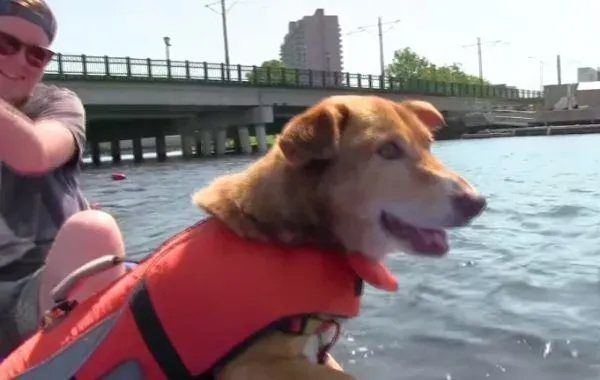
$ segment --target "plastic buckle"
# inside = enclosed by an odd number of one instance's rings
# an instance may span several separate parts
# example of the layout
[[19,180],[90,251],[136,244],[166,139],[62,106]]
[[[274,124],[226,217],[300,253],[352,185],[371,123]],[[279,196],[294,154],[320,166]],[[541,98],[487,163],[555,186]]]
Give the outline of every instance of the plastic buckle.
[[79,303],[75,300],[63,300],[56,303],[50,310],[46,311],[42,317],[40,329],[44,330],[48,330],[54,327],[68,315]]

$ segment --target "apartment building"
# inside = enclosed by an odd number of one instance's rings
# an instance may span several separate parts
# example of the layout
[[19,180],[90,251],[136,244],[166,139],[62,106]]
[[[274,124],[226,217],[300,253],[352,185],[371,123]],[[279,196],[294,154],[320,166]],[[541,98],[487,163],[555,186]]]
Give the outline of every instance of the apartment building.
[[280,49],[280,56],[283,63],[290,68],[335,72],[341,72],[343,68],[341,33],[338,16],[330,15],[325,15],[324,9],[317,9],[313,15],[305,16],[300,20],[289,22],[288,32],[285,36]]

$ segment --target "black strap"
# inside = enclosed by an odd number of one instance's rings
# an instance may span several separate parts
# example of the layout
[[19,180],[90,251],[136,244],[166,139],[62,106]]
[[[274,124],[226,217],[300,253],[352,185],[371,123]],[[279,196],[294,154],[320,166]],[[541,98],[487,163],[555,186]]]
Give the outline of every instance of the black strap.
[[355,295],[359,297],[363,295],[364,289],[364,280],[357,276],[356,282],[355,285]]
[[158,317],[154,308],[145,282],[141,281],[130,302],[130,310],[132,311],[135,322],[144,341],[147,347],[162,370],[168,379],[177,379],[185,380],[194,378],[182,361],[178,353],[169,339]]

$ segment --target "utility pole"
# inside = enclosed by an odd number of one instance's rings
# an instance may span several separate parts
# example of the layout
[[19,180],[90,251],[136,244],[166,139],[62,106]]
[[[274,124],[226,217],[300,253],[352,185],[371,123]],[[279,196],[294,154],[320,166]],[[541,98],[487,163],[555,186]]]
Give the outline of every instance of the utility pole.
[[230,67],[229,46],[228,41],[227,18],[227,13],[226,4],[225,0],[221,0],[221,12],[222,24],[223,38],[225,58],[225,63],[227,79],[230,80]]
[[481,42],[481,38],[479,37],[477,37],[477,43],[478,59],[478,63],[479,73],[480,83],[483,84],[483,68],[482,55]]
[[508,44],[508,42],[498,40],[486,42],[482,42],[480,37],[477,37],[477,41],[475,45],[464,45],[461,47],[466,48],[476,46],[477,48],[478,61],[479,73],[479,77],[482,84],[484,80],[483,77],[483,67],[482,50],[482,46],[490,44],[488,45]]
[[545,62],[540,60],[539,65],[540,65],[539,69],[539,73],[540,79],[539,77],[540,83],[540,90],[543,94],[544,90],[544,68]]
[[382,23],[382,18],[378,16],[378,29],[380,57],[380,71],[382,79],[385,77],[385,70],[384,53],[384,49]]
[[[203,5],[208,9],[215,13],[220,14],[222,22],[222,30],[224,50],[225,68],[226,76],[229,81],[230,78],[230,65],[229,46],[228,39],[227,16],[227,12],[234,6],[236,2],[235,0],[228,10],[226,4],[226,0],[217,0],[210,3]],[[220,3],[220,12],[211,7]]]
[[369,25],[360,27],[345,34],[350,35],[361,33],[370,32],[370,29],[376,26],[378,27],[378,32],[380,63],[380,67],[381,75],[385,77],[384,45],[383,42],[383,36],[387,31],[391,30],[391,28],[383,32],[383,26],[388,25],[394,25],[400,22],[402,20],[398,19],[390,22],[383,23],[380,16],[376,25]]
[[561,57],[559,53],[556,58],[557,70],[557,81],[560,86],[562,83],[562,72]]

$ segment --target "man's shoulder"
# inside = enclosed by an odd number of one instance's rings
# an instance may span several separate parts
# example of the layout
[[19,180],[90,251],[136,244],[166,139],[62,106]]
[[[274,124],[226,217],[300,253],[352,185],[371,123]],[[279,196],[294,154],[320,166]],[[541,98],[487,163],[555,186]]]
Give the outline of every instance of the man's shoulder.
[[79,110],[82,106],[81,101],[77,94],[68,88],[60,87],[54,85],[38,84],[34,89],[31,96],[21,110],[28,116],[33,119],[55,108],[59,108],[63,110],[66,108],[71,108]]

